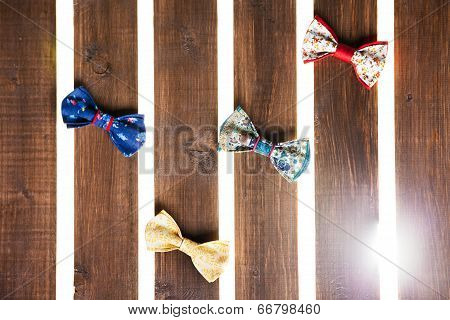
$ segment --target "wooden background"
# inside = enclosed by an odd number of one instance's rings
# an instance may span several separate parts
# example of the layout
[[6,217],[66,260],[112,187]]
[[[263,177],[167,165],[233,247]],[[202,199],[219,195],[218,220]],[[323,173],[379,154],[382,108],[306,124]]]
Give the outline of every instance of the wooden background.
[[[235,155],[235,199],[236,299],[298,299],[297,236],[297,185],[286,183],[285,179],[275,172],[271,163],[265,158],[246,153]],[[271,1],[234,1],[234,17],[235,105],[242,105],[262,135],[274,141],[284,141],[296,139],[296,79],[295,0]]]
[[[91,126],[85,130],[76,130],[75,137],[75,249],[75,264],[74,295],[76,299],[137,299],[137,243],[138,239],[137,218],[137,157],[128,159],[112,148],[109,136],[98,132],[97,128]],[[82,0],[74,7],[75,39],[75,61],[75,86],[83,85],[88,89],[105,112],[116,115],[137,113],[137,42],[137,20],[136,3],[132,1]]]
[[[325,59],[315,65],[315,131],[316,153],[315,171],[316,181],[316,273],[317,299],[379,299],[379,278],[376,260],[371,251],[360,242],[371,243],[378,223],[377,130],[377,90],[376,86],[369,91],[363,88],[359,82],[355,81],[353,68],[335,59]],[[315,0],[315,13],[322,17],[333,28],[342,42],[357,47],[362,43],[376,40],[377,30],[377,0],[356,1],[336,0],[338,1]],[[348,233],[356,237],[359,241],[352,237]]]
[[[55,299],[56,197],[56,116],[56,77],[55,0],[0,0],[0,299]],[[449,61],[448,32],[449,4],[444,0],[395,0],[395,42],[390,42],[390,50],[395,50],[395,95],[397,216],[399,264],[406,272],[399,270],[399,299],[448,299],[450,294],[449,203],[449,112],[448,89]],[[155,64],[155,208],[168,210],[178,222],[185,235],[200,242],[218,238],[217,111],[217,2],[207,0],[154,0]],[[356,79],[350,66],[332,58],[315,64],[315,102],[316,286],[318,299],[378,299],[380,295],[378,262],[363,243],[370,243],[378,222],[378,145],[384,142],[377,140],[377,89],[365,90]],[[96,128],[82,128],[75,133],[75,240],[74,299],[138,299],[137,158],[125,159]],[[235,240],[236,299],[298,299],[298,281],[297,186],[289,184],[274,172],[266,158],[243,154],[235,157]],[[301,45],[296,43],[296,6],[300,2],[293,0],[234,0],[234,73],[235,105],[241,104],[265,137],[279,142],[297,137],[297,124],[296,58]],[[75,39],[75,85],[85,85],[104,110],[114,115],[137,112],[137,1],[77,0],[74,7]],[[155,299],[218,299],[220,280],[210,285],[198,274],[187,256],[175,252],[156,255]],[[314,11],[330,23],[343,42],[355,46],[377,38],[377,0],[315,0]]]
[[[217,13],[216,2],[208,0],[190,0],[181,2],[176,0],[154,0],[155,50],[155,207],[158,212],[163,209],[169,212],[177,222],[186,237],[197,242],[216,240],[218,236],[218,204],[217,155],[216,151],[217,121]],[[219,299],[219,282],[207,283],[194,267],[189,257],[178,252],[156,254],[156,274],[155,297],[159,299]]]

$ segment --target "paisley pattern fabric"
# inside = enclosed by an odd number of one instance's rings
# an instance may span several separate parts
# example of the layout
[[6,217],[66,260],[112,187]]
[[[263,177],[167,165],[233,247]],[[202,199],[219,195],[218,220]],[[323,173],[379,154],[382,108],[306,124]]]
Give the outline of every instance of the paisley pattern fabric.
[[309,143],[308,139],[300,139],[277,144],[273,144],[260,136],[250,119],[243,109],[239,106],[227,120],[223,124],[220,129],[219,140],[219,150],[231,152],[255,152],[270,158],[270,160],[279,173],[290,182],[295,182],[308,166],[310,156]]
[[62,105],[62,116],[67,128],[78,128],[92,124],[97,127],[101,128],[107,132],[115,146],[120,150],[125,157],[129,157],[135,154],[143,145],[146,139],[146,131],[144,121],[144,116],[140,114],[135,114],[123,116],[115,118],[100,111],[88,91],[83,87],[78,87],[63,100]]
[[183,237],[180,229],[175,221],[166,211],[163,210],[147,223],[145,235],[148,250],[155,252],[166,252],[178,250],[190,256],[195,267],[204,278],[209,282],[213,282],[218,279],[223,272],[224,268],[228,261],[229,253],[229,241],[213,241],[200,244]]
[[[348,62],[352,64],[359,80],[364,86],[369,89],[376,84],[384,67],[387,55],[388,46],[387,42],[374,42],[362,46],[357,49],[353,49],[353,54]],[[316,16],[308,29],[303,42],[303,51],[302,55],[304,63],[315,61],[329,55],[334,56],[338,50],[339,46],[338,39],[334,32],[320,17]]]

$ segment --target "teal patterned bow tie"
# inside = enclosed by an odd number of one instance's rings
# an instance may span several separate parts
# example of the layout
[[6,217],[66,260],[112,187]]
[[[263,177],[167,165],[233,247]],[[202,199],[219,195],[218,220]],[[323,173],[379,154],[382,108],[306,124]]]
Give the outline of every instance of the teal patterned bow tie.
[[309,141],[306,139],[301,139],[275,144],[262,138],[258,133],[250,119],[243,109],[239,106],[227,120],[222,125],[220,129],[219,140],[219,150],[231,152],[255,152],[269,158],[274,166],[280,174],[290,182],[295,182],[308,166],[310,156]]

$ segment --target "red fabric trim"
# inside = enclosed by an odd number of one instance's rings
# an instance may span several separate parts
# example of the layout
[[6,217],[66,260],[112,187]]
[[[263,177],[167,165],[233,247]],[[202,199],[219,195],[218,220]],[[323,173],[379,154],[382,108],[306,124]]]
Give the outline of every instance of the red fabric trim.
[[258,136],[257,141],[256,141],[254,146],[251,152],[254,152],[261,138],[262,137]]
[[[333,29],[319,16],[317,15],[315,15],[314,20],[316,20],[324,26],[331,34],[337,43],[338,43],[339,40]],[[303,60],[303,63],[308,63],[318,61],[323,59],[329,56],[334,54],[335,53],[330,52],[318,58],[314,59]]]
[[275,148],[275,144],[273,144],[270,152],[268,155],[268,158],[270,158],[270,157],[273,152]]
[[95,124],[95,123],[99,117],[100,111],[101,110],[97,110],[96,113],[93,118],[91,122],[91,124]]
[[[377,45],[384,45],[388,46],[388,42],[386,41],[374,41],[362,45],[356,50],[359,50],[370,46]],[[354,68],[355,73],[358,80],[367,90],[370,90],[373,86],[372,87],[368,86],[365,82],[363,82],[359,76],[356,71],[356,66],[353,66]],[[375,82],[378,83],[378,82],[379,81]],[[375,84],[374,85],[375,87]]]
[[113,116],[112,118],[111,116],[107,126],[105,130],[108,132],[109,132],[111,127],[114,120]]
[[388,42],[386,41],[372,41],[374,42],[370,42],[363,45],[357,48],[359,49],[356,50],[359,50],[369,46],[378,45],[388,45]]
[[321,23],[332,35],[335,38],[336,42],[339,42],[339,40],[333,29],[319,16],[317,15],[315,15],[314,19]]
[[352,64],[354,71],[355,75],[359,82],[363,85],[365,89],[369,90],[373,87],[368,86],[364,81],[362,81],[357,72],[356,67],[356,66]]

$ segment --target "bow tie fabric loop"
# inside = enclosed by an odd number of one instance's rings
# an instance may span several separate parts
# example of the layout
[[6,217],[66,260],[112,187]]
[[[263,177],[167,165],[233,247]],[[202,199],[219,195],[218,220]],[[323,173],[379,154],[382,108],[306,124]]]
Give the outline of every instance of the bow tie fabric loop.
[[146,139],[146,131],[144,121],[144,116],[140,114],[135,114],[127,115],[115,118],[101,111],[97,106],[89,92],[83,87],[78,87],[63,100],[62,105],[62,116],[67,128],[78,128],[89,125],[93,125],[106,131],[109,135],[113,143],[125,157],[130,157],[136,153],[143,145]]
[[383,41],[372,42],[364,45],[356,49],[344,44],[338,42],[338,38],[332,28],[320,17],[316,16],[308,29],[303,42],[303,53],[302,55],[304,63],[317,61],[331,55],[344,62],[352,64],[358,79],[365,88],[369,89],[375,85],[379,78],[384,67],[387,55],[388,43]]
[[199,244],[195,242],[185,238],[182,238],[181,244],[179,245],[178,250],[182,252],[191,257],[194,256],[196,256],[196,249],[199,245]]
[[301,139],[275,144],[260,137],[256,129],[248,116],[243,109],[239,106],[227,120],[221,125],[219,136],[219,150],[231,152],[254,152],[269,158],[276,170],[286,179],[290,182],[295,182],[306,169],[308,165],[310,156],[309,143],[308,139]]
[[[98,109],[91,122],[94,126],[95,126],[105,130],[105,131],[109,132],[113,123],[114,119],[115,118],[107,114],[103,113],[99,110]],[[76,100],[71,100],[72,103]]]
[[147,223],[145,234],[147,249],[154,252],[166,252],[178,250],[190,256],[195,267],[204,278],[209,282],[213,282],[218,279],[223,272],[224,268],[228,261],[229,251],[229,241],[212,241],[200,244],[183,237],[181,232],[176,222],[166,211],[163,210]]
[[259,136],[256,141],[256,142],[253,143],[254,146],[252,150],[254,152],[270,158],[270,157],[273,152],[275,148],[275,145],[270,142]]
[[334,54],[334,57],[342,61],[350,64],[352,63],[351,60],[356,50],[353,48],[345,44],[338,44],[336,48],[336,50]]

